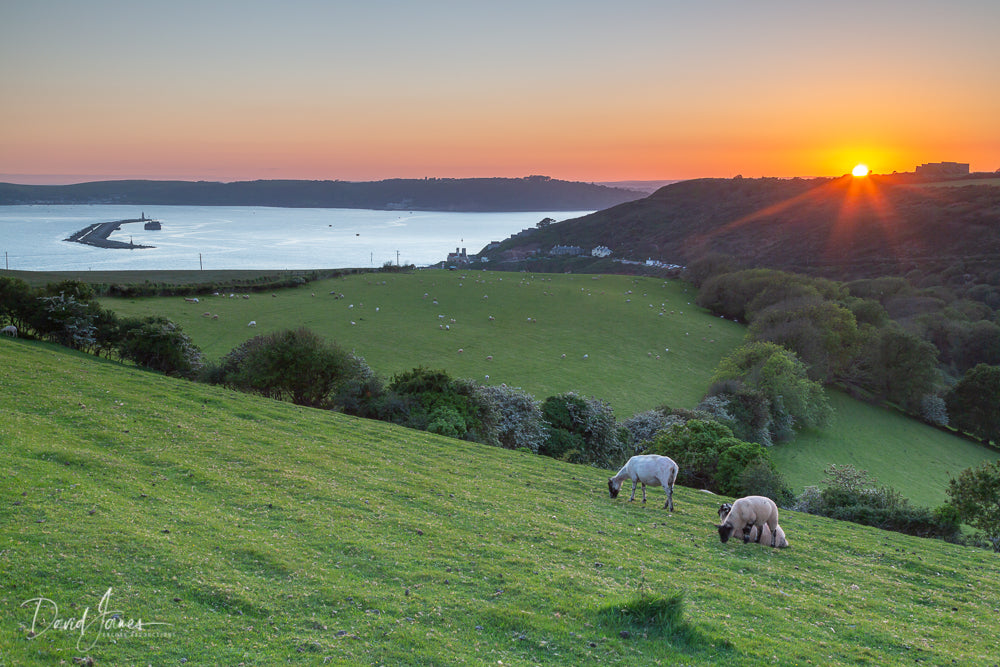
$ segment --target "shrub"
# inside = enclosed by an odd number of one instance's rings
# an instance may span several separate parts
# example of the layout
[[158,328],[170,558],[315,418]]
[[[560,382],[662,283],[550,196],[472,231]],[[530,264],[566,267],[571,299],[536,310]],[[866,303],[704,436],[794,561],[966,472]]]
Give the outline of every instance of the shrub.
[[142,367],[172,375],[189,378],[195,377],[203,365],[203,358],[201,352],[188,336],[175,324],[166,318],[158,317],[149,317],[140,319],[130,319],[120,322],[120,335],[116,350],[120,359],[131,361]]
[[487,405],[498,416],[497,431],[497,442],[502,447],[510,449],[526,449],[536,454],[545,441],[546,433],[540,403],[530,394],[522,389],[500,385],[485,385],[478,387],[478,394],[481,401]]
[[311,407],[323,407],[330,404],[331,395],[340,383],[366,374],[364,361],[333,344],[326,343],[317,335],[305,328],[255,336],[232,350],[221,362],[223,384],[235,389]]
[[948,490],[953,515],[980,531],[977,538],[984,539],[991,544],[994,551],[1000,553],[1000,460],[989,463],[983,463],[978,467],[964,470],[957,479],[950,479]]
[[931,424],[942,426],[948,426],[949,420],[945,401],[942,397],[935,394],[927,394],[921,400],[921,415],[924,420]]
[[634,451],[638,453],[645,450],[661,430],[677,423],[683,423],[684,419],[671,413],[669,409],[665,406],[636,414],[622,423],[622,428],[626,429],[630,435]]
[[479,385],[469,380],[453,380],[445,371],[416,368],[394,377],[388,388],[388,394],[380,403],[381,418],[412,428],[427,430],[467,440],[493,445],[499,444],[499,425],[502,417],[482,394]]
[[41,303],[41,313],[34,323],[35,330],[52,342],[78,350],[89,350],[95,343],[96,329],[94,322],[96,318],[96,308],[86,302],[78,300],[73,294],[67,295],[61,293],[54,296],[42,296],[38,298]]
[[607,468],[620,466],[629,455],[628,431],[618,429],[610,405],[598,399],[584,399],[571,391],[557,396],[548,397],[542,404],[542,414],[547,426],[547,438],[538,453]]
[[721,453],[731,445],[739,442],[732,437],[732,431],[726,426],[717,422],[692,419],[683,424],[675,424],[660,433],[649,448],[649,452],[670,457],[679,465],[677,483],[685,486],[717,490],[716,471]]
[[781,507],[790,507],[795,500],[795,496],[771,461],[762,459],[750,462],[738,475],[735,496],[761,495],[771,498]]
[[944,510],[932,511],[928,508],[914,507],[897,491],[889,487],[878,487],[876,480],[865,471],[859,471],[850,465],[837,466],[832,465],[824,471],[828,479],[826,488],[807,487],[794,505],[794,509],[814,514],[922,537],[937,537],[953,541],[959,540],[960,529],[955,513]]
[[740,477],[749,466],[763,463],[766,467],[770,462],[767,450],[759,444],[741,441],[734,438],[720,441],[720,446],[727,446],[720,453],[714,480],[715,486],[724,494],[737,497],[744,495]]

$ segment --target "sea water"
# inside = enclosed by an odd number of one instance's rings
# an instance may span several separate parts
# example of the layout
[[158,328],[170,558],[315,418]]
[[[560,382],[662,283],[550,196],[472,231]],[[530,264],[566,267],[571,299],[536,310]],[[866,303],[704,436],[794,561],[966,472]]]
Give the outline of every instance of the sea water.
[[[96,205],[21,205],[0,207],[0,268],[35,271],[73,270],[262,269],[368,268],[391,264],[426,266],[445,260],[448,253],[462,247],[474,255],[492,241],[500,241],[549,217],[558,221],[584,216],[591,211],[543,212],[471,213],[310,208]],[[64,240],[75,232],[96,223],[144,217],[161,222],[161,230],[146,230],[141,222],[124,224],[108,238],[153,248],[119,249],[100,248]]]

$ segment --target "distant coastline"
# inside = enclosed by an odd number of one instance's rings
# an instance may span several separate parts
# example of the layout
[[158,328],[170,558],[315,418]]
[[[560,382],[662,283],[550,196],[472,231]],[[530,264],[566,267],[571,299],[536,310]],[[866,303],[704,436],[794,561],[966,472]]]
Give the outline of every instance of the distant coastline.
[[128,219],[92,224],[68,237],[66,241],[75,242],[102,248],[117,249],[150,249],[156,246],[135,244],[131,241],[127,243],[109,239],[111,234],[120,229],[121,225],[131,223],[148,223],[157,221],[147,218],[143,215],[140,219]]
[[642,191],[587,183],[562,181],[542,176],[531,176],[522,178],[436,179],[397,179],[374,182],[317,181],[192,182],[178,181],[108,181],[67,185],[23,185],[0,183],[0,205],[63,204],[98,204],[146,206],[259,206],[290,208],[341,208],[400,211],[477,212],[514,212],[599,210],[645,197],[648,193]]

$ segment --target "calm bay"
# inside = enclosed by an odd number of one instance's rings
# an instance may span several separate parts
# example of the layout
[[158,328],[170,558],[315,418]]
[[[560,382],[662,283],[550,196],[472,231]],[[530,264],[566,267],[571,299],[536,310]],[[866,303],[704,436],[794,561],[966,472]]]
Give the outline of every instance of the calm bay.
[[[474,213],[340,209],[247,207],[78,205],[0,206],[0,249],[4,254],[2,268],[31,271],[79,270],[292,269],[380,267],[387,262],[425,266],[441,261],[457,248],[466,248],[472,255],[492,241],[500,241],[549,217],[559,221],[583,216],[591,211]],[[153,248],[109,249],[66,241],[72,234],[95,223],[144,217],[160,221],[161,230],[146,230],[141,222],[124,224],[109,239]]]

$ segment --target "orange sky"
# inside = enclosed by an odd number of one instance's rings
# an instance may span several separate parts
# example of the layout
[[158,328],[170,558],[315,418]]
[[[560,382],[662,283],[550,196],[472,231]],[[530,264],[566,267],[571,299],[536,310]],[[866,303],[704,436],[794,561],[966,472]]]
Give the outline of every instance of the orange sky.
[[149,2],[49,0],[27,3],[0,1],[0,182],[75,182],[116,178],[236,180],[279,178],[369,180],[385,178],[543,175],[585,181],[678,179],[706,176],[826,176],[846,174],[859,161],[878,172],[909,171],[922,162],[961,161],[982,172],[1000,169],[1000,3],[994,2],[671,2],[665,1],[399,2]]

